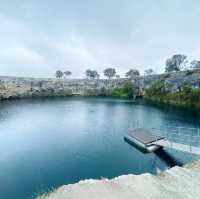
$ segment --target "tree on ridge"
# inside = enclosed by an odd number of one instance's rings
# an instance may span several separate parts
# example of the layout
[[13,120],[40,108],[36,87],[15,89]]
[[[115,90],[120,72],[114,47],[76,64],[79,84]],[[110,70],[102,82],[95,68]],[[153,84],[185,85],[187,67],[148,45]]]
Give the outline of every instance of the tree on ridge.
[[187,56],[182,54],[176,54],[174,55],[170,58],[166,60],[166,64],[164,65],[166,65],[165,70],[167,72],[174,72],[181,71],[185,65],[187,61]]
[[104,75],[106,78],[107,76],[109,80],[110,79],[116,75],[116,70],[113,68],[106,68],[104,71]]
[[59,79],[63,77],[63,72],[59,70],[57,70],[55,76],[56,74],[56,78],[60,78]]
[[126,77],[131,79],[140,75],[140,74],[139,70],[135,69],[131,69],[125,74],[125,78]]
[[87,78],[92,79],[98,79],[100,76],[96,70],[87,69],[85,73]]
[[72,73],[71,71],[65,71],[64,73],[65,77],[67,77],[73,74]]

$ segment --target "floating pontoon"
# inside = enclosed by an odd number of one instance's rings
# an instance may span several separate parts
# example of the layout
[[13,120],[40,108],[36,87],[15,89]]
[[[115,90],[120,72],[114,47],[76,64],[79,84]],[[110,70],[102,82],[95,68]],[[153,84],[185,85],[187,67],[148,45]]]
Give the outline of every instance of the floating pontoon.
[[162,148],[162,146],[157,144],[158,141],[165,140],[165,137],[154,135],[150,130],[141,128],[137,128],[139,129],[130,130],[130,132],[126,135],[124,136],[125,140],[126,140],[131,143],[135,145],[143,150],[147,152],[153,152],[159,149],[160,148]]

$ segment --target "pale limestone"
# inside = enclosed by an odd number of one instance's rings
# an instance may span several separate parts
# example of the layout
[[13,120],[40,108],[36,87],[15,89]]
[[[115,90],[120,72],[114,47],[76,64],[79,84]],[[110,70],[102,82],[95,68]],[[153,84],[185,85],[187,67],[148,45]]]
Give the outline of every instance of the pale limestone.
[[184,167],[175,167],[160,174],[156,176],[150,174],[134,175],[126,175],[115,178],[111,180],[106,179],[98,180],[85,180],[73,185],[67,185],[63,186],[51,193],[44,195],[38,197],[37,199],[200,199],[200,161],[197,161],[192,164],[188,166]]

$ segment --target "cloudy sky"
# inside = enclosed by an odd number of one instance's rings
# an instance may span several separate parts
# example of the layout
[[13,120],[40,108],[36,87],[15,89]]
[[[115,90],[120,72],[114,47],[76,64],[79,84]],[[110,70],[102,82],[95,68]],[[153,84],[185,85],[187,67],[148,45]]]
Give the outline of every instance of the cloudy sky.
[[176,53],[183,53],[188,55],[189,59],[200,58],[200,0],[100,0],[5,0],[0,0],[0,75],[11,75],[41,77],[52,77],[57,69],[73,71],[73,77],[82,77],[87,68],[97,69],[100,73],[105,67],[115,67],[121,75],[130,68],[136,68],[142,71],[150,67],[159,72],[163,70],[166,58]]

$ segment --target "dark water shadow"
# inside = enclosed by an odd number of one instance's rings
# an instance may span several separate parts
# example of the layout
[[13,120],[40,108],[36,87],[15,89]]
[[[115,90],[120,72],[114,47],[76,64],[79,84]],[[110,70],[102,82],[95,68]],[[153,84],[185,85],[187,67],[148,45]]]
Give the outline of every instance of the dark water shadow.
[[170,154],[165,150],[162,148],[161,148],[157,150],[153,153],[157,156],[163,161],[170,167],[179,166],[183,166],[183,163],[178,160]]
[[[162,148],[160,148],[153,153],[161,160],[166,163],[167,166],[171,168],[171,167],[178,166],[183,166],[183,163],[178,160],[173,156],[165,150]],[[124,141],[139,151],[145,154],[146,153],[150,153],[148,152],[147,152],[144,148],[140,147],[127,139],[124,136]]]

